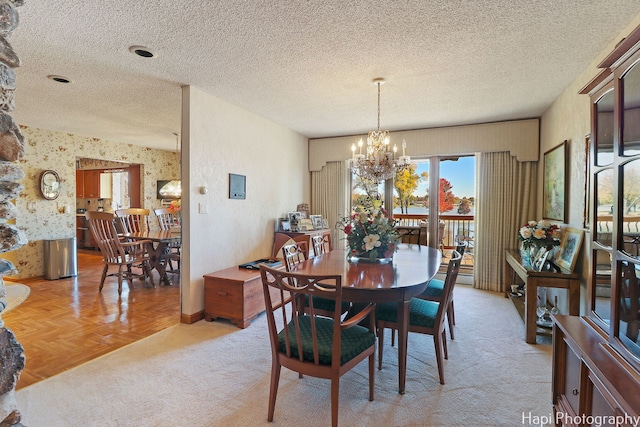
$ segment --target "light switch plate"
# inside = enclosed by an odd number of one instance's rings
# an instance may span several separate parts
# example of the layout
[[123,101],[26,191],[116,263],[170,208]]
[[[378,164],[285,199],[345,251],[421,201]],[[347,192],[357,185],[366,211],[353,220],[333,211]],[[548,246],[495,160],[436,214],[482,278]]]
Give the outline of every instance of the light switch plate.
[[208,214],[208,206],[204,203],[199,203],[198,206],[198,210],[199,214]]

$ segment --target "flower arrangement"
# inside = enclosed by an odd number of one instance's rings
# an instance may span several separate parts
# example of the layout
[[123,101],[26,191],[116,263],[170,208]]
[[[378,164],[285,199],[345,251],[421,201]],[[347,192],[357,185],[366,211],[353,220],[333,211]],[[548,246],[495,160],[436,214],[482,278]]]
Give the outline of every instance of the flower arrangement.
[[521,227],[518,234],[518,240],[522,242],[522,247],[525,249],[537,248],[557,246],[560,244],[560,230],[558,226],[545,220],[538,221],[530,221]]
[[379,259],[390,258],[397,249],[397,245],[400,241],[400,235],[394,227],[392,222],[387,216],[387,212],[381,208],[381,201],[374,200],[371,208],[366,208],[362,206],[357,207],[354,212],[348,217],[343,218],[338,224],[338,227],[345,232],[349,250],[348,257],[353,257],[366,258],[373,262]]
[[181,211],[181,199],[175,199],[177,200],[172,200],[170,203],[169,208],[173,213],[177,213]]

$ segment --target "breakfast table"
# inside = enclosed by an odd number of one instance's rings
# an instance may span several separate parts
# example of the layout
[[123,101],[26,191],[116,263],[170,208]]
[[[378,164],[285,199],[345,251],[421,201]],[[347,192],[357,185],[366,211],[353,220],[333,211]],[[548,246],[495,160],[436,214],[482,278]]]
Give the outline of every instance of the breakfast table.
[[172,285],[167,276],[163,256],[167,248],[170,244],[179,243],[181,240],[181,235],[179,231],[171,230],[151,230],[132,233],[124,233],[121,235],[123,238],[135,240],[147,240],[151,242],[147,247],[151,268],[158,271],[161,281],[166,285]]
[[365,262],[350,262],[347,258],[347,251],[343,249],[336,249],[303,262],[294,267],[292,271],[303,274],[316,275],[334,275],[338,274],[342,276],[343,300],[355,303],[382,302],[396,301],[398,305],[398,321],[400,325],[398,336],[399,393],[404,395],[406,378],[406,361],[409,315],[409,303],[411,298],[423,292],[439,269],[442,258],[441,252],[428,246],[400,244],[391,263],[384,264]]

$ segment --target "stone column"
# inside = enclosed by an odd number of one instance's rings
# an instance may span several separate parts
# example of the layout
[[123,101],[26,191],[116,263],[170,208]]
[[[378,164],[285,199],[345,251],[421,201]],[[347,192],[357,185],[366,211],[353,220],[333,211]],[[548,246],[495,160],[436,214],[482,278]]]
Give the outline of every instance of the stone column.
[[[16,7],[24,5],[24,0],[0,0],[0,254],[18,249],[27,243],[27,239],[23,231],[15,225],[17,211],[12,201],[18,197],[23,187],[18,181],[24,179],[24,173],[16,163],[25,155],[25,140],[18,127],[8,113],[14,110],[14,94],[16,87],[16,79],[13,69],[20,66],[20,60],[12,48],[8,40],[18,25],[19,17]],[[21,416],[15,400],[15,387],[26,363],[23,349],[12,331],[5,327],[1,315],[6,306],[6,290],[3,277],[18,274],[15,266],[8,260],[0,258],[0,364],[3,368],[0,372],[0,427],[21,426]]]

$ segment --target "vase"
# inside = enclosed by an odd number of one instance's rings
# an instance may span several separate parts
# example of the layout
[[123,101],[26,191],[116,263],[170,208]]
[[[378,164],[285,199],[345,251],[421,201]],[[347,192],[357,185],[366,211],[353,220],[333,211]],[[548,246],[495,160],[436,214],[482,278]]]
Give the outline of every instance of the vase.
[[535,251],[538,249],[534,246],[527,248],[522,247],[524,246],[520,246],[520,253],[522,264],[525,268],[530,269],[531,269],[533,265],[533,261],[535,257]]

